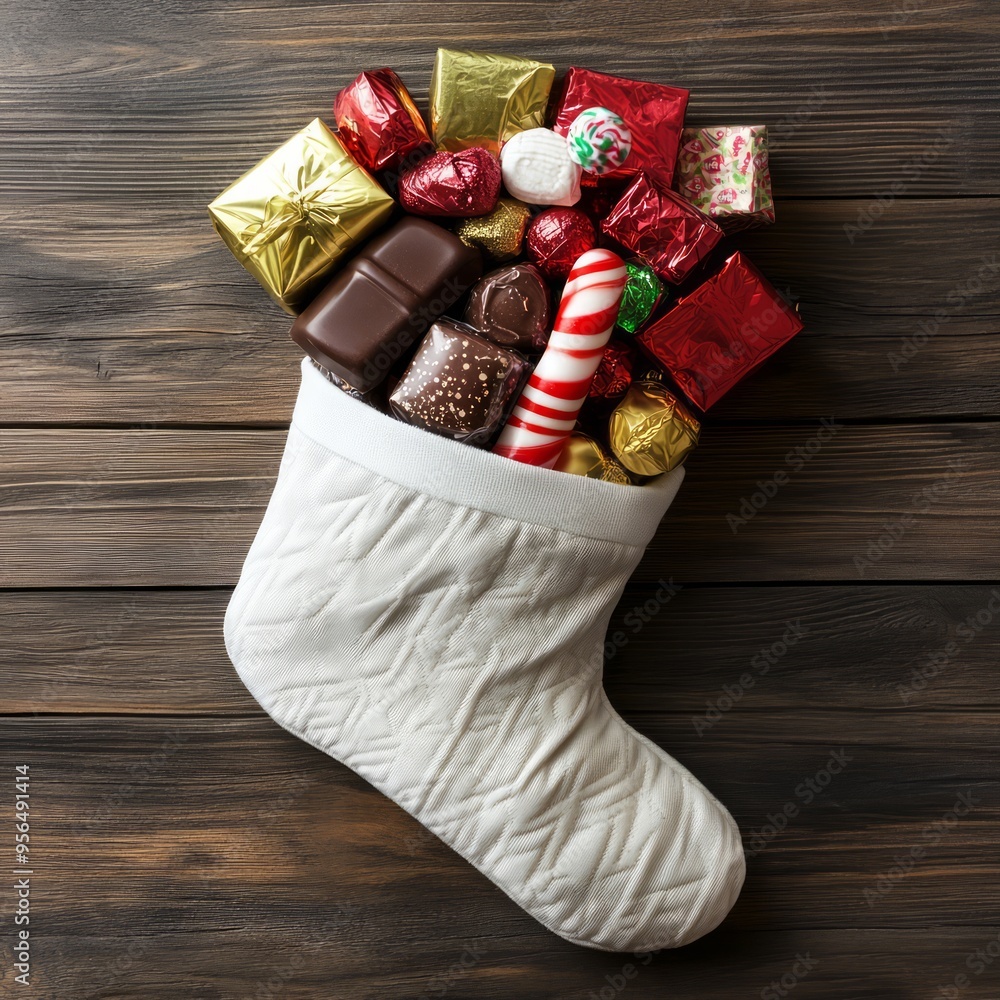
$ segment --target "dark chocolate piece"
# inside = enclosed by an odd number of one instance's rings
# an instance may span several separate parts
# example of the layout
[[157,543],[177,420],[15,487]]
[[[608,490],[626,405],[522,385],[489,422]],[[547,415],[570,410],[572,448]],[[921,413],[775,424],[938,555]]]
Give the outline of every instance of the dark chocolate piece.
[[489,341],[464,324],[445,318],[435,322],[425,336],[409,366],[390,396],[391,410],[400,419],[456,440],[482,446],[489,444],[504,422],[531,367],[519,354]]
[[370,390],[385,378],[394,362],[405,354],[439,315],[456,304],[481,273],[480,252],[463,244],[454,234],[426,220],[406,216],[387,231],[371,241],[329,283],[295,321],[290,331],[292,339],[313,359],[362,393]]
[[473,287],[465,312],[466,321],[493,342],[525,352],[541,352],[546,345],[550,331],[550,294],[547,284],[538,269],[530,264],[519,263],[502,267],[487,274]]

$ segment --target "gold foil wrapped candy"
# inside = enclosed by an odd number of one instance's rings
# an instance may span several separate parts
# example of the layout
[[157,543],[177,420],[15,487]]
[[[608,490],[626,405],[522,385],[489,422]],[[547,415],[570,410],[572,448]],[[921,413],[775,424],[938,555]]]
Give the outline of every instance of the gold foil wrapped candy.
[[466,245],[480,249],[491,260],[500,264],[519,255],[531,213],[529,207],[515,198],[502,197],[492,211],[486,215],[462,220],[454,227],[454,232]]
[[498,155],[502,144],[514,134],[544,125],[546,110],[555,72],[553,65],[519,57],[441,48],[437,50],[430,87],[430,120],[433,139],[438,149],[457,151],[473,146],[481,146]]
[[631,480],[626,471],[606,453],[597,442],[582,432],[574,431],[570,436],[557,462],[553,467],[555,470],[624,485],[631,485]]
[[616,457],[626,469],[638,475],[653,476],[669,471],[680,465],[697,443],[700,432],[700,424],[684,405],[661,383],[654,381],[641,381],[633,383],[623,400],[612,413],[609,428],[610,444]]
[[287,312],[294,314],[302,309],[341,259],[389,218],[395,201],[350,156],[328,127],[317,118],[232,184],[208,206],[215,229],[239,261]]

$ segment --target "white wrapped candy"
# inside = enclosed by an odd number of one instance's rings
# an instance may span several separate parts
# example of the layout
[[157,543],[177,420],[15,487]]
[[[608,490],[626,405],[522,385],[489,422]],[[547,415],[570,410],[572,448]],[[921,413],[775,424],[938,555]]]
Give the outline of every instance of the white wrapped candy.
[[599,175],[607,173],[621,166],[631,150],[632,142],[631,132],[621,117],[606,107],[591,107],[581,112],[571,124],[566,138],[571,158],[589,172]]
[[504,185],[512,196],[530,204],[539,205],[572,206],[580,199],[581,166],[571,158],[566,139],[546,128],[534,128],[515,134],[502,147],[500,158]]

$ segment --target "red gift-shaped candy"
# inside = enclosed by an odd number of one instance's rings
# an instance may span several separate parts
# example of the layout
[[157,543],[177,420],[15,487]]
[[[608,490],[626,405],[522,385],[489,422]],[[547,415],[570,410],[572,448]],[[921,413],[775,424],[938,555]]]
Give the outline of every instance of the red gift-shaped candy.
[[703,411],[711,407],[738,382],[802,329],[800,318],[746,257],[737,251],[727,259],[720,271],[676,303],[674,307],[636,337],[636,341],[670,376],[687,397]]
[[336,95],[334,106],[334,114],[338,129],[338,136],[356,161],[370,170],[381,170],[399,165],[408,155],[426,144],[430,150],[430,139],[425,123],[401,80],[393,70],[385,68],[380,70],[362,72],[355,80]]
[[637,81],[571,66],[566,75],[562,91],[555,108],[554,131],[565,136],[575,118],[585,109],[604,106],[619,115],[631,131],[632,143],[631,151],[622,166],[599,177],[601,183],[611,183],[635,176],[639,171],[645,171],[664,189],[671,188],[689,92],[684,89],[649,82]]
[[690,272],[715,246],[723,236],[721,228],[682,197],[671,190],[661,190],[643,173],[628,187],[601,226],[602,232],[640,256],[666,281],[679,285]]

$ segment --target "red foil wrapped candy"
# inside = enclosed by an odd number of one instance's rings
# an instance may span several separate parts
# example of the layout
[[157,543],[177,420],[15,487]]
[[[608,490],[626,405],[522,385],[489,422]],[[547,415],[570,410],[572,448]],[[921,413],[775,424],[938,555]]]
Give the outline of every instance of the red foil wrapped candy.
[[501,170],[497,157],[481,147],[472,147],[458,152],[441,151],[432,155],[402,175],[399,184],[399,200],[405,210],[416,215],[436,217],[473,217],[488,214],[496,206],[501,188]]
[[567,135],[573,122],[582,111],[597,106],[610,109],[621,117],[632,134],[631,152],[622,166],[601,176],[599,180],[604,183],[632,177],[644,170],[664,189],[671,188],[689,92],[683,89],[649,82],[637,81],[572,66],[567,72],[561,94],[556,105],[553,130],[562,135]]
[[688,398],[703,411],[715,404],[723,395],[802,329],[801,319],[746,257],[737,251],[727,259],[720,271],[677,302],[675,306],[637,336],[636,341],[671,377]]
[[604,233],[641,257],[666,281],[679,284],[715,246],[723,236],[722,229],[677,193],[667,190],[661,190],[643,173],[628,187],[601,226]]
[[588,395],[590,402],[614,404],[625,394],[632,382],[634,359],[634,352],[631,346],[621,341],[612,339],[606,347],[597,371],[594,376]]
[[426,126],[412,99],[398,75],[388,67],[379,70],[365,71],[337,94],[334,104],[334,114],[340,139],[356,161],[371,171],[380,170],[397,166],[410,154],[425,145],[430,147],[430,137]]
[[539,213],[529,225],[525,240],[527,254],[547,279],[564,281],[579,256],[596,246],[597,237],[593,224],[585,213],[575,208],[553,207]]

